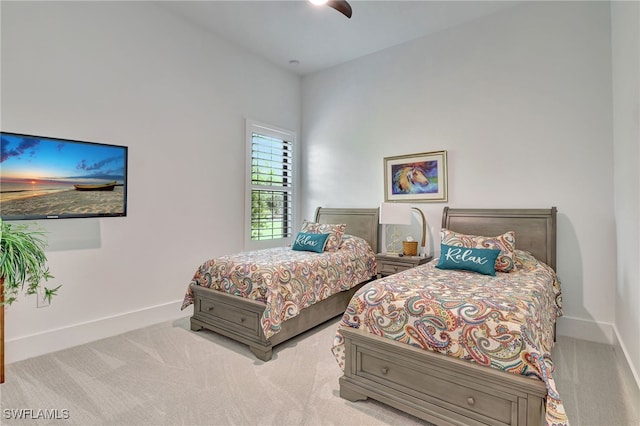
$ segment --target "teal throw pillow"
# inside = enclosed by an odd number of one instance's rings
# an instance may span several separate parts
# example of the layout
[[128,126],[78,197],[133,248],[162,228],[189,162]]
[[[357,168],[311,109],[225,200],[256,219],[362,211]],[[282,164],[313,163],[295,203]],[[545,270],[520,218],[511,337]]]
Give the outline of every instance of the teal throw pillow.
[[329,234],[323,234],[309,233],[299,232],[295,238],[294,243],[292,247],[293,250],[302,251],[308,251],[322,253],[324,250]]
[[440,258],[436,267],[440,269],[447,269],[466,270],[481,273],[481,274],[495,276],[495,262],[501,251],[497,249],[482,249],[451,246],[445,244],[441,244],[441,253]]

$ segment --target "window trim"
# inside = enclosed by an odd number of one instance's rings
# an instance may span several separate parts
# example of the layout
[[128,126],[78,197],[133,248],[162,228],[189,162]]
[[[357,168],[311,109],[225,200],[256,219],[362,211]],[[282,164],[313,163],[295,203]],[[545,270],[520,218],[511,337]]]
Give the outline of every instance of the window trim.
[[[260,249],[285,246],[291,244],[296,232],[296,228],[298,212],[298,178],[299,174],[298,147],[296,143],[296,133],[290,130],[248,119],[246,119],[245,126],[245,154],[246,158],[245,169],[245,203],[244,214],[245,218],[244,225],[244,250],[256,250]],[[293,199],[291,209],[292,209],[291,224],[292,232],[290,237],[284,238],[265,240],[251,240],[251,232],[252,182],[252,141],[254,132],[267,136],[285,140],[291,143],[293,172],[290,192]]]

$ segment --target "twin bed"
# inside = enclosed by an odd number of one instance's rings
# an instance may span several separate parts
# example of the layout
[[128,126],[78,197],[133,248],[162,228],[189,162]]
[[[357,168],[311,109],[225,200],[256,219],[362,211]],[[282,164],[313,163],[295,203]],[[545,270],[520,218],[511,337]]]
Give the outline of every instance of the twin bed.
[[340,396],[351,401],[372,398],[439,425],[514,425],[567,424],[567,419],[551,375],[553,368],[550,357],[556,318],[561,315],[561,292],[555,275],[556,257],[556,209],[444,209],[442,228],[467,235],[496,236],[512,231],[516,234],[513,271],[497,272],[495,276],[466,271],[442,270],[435,267],[437,261],[372,282],[357,292],[339,324],[332,351],[345,373],[340,379]]
[[[556,209],[444,209],[442,224],[444,229],[471,236],[493,236],[514,232],[517,238],[510,272],[496,272],[495,276],[466,271],[439,269],[436,261],[372,282],[375,271],[368,262],[364,272],[356,276],[351,269],[352,283],[342,285],[343,290],[299,309],[284,305],[270,309],[269,303],[211,289],[213,278],[201,279],[212,266],[206,262],[199,269],[187,292],[184,307],[193,301],[195,308],[191,323],[192,330],[206,328],[247,344],[258,359],[269,360],[274,346],[331,318],[343,314],[331,349],[344,373],[340,380],[340,396],[351,401],[372,398],[438,425],[531,425],[568,423],[551,375],[553,368],[550,357],[555,335],[555,320],[561,313],[561,292],[554,272],[556,265]],[[317,209],[316,223],[346,224],[347,242],[364,238],[374,252],[377,247],[378,209]],[[274,316],[281,307],[293,315],[282,314],[276,329],[265,327],[265,316]],[[360,252],[366,260],[371,253]],[[333,278],[345,272],[334,272]]]
[[271,360],[273,347],[293,337],[343,313],[355,291],[375,276],[375,251],[378,245],[379,212],[377,208],[319,208],[315,209],[315,224],[345,224],[346,236],[341,247],[336,251],[319,253],[297,252],[285,247],[222,257],[206,261],[198,268],[185,296],[182,309],[194,303],[194,313],[191,320],[191,330],[208,329],[248,345],[257,358],[264,361]]

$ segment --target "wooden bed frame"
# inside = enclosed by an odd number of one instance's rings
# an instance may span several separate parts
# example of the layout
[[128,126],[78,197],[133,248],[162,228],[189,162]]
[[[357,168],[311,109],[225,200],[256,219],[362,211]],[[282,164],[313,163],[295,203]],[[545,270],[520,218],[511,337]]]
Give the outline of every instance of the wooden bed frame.
[[[340,330],[345,339],[345,371],[340,380],[340,396],[350,401],[356,401],[371,398],[438,425],[517,425],[538,426],[543,423],[547,390],[543,382],[417,348],[355,329],[345,328]],[[452,209],[445,207],[443,214],[442,227],[466,234],[489,236],[499,235],[511,230],[516,232],[516,248],[531,252],[536,258],[556,269],[556,208],[546,209]]]
[[[195,331],[207,329],[248,345],[250,349],[260,360],[267,361],[271,359],[273,347],[338,315],[343,314],[352,296],[367,280],[348,290],[333,295],[304,309],[299,315],[282,323],[280,332],[266,339],[260,323],[266,305],[261,302],[232,295],[196,285],[192,286],[194,294],[194,312],[191,318],[191,330]],[[317,207],[315,214],[315,223],[347,224],[346,233],[361,237],[369,243],[375,254],[378,246],[379,208],[370,209],[356,208],[325,208]]]

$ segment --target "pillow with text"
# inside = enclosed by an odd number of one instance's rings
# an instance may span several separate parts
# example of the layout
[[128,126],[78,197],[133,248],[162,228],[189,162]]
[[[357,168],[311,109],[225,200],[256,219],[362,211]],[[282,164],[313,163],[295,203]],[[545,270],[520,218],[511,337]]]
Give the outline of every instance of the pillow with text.
[[495,266],[496,260],[500,254],[500,250],[496,249],[487,249],[469,248],[457,246],[450,246],[445,244],[441,244],[441,254],[436,268],[443,269],[447,269],[464,270],[476,272],[486,275],[496,276],[496,271]]
[[301,232],[297,234],[297,235],[292,246],[292,250],[303,251],[309,251],[314,252],[321,253],[325,250],[325,246],[328,240],[329,234],[325,234],[307,233]]
[[500,254],[497,259],[495,266],[496,271],[504,272],[508,272],[514,269],[515,253],[515,232],[509,231],[501,235],[493,237],[489,237],[473,235],[469,235],[456,232],[443,228],[441,231],[441,243],[446,245],[470,248],[489,249],[496,249],[500,250]]
[[325,247],[325,251],[334,251],[338,249],[342,242],[342,238],[346,229],[346,224],[321,224],[304,220],[301,232],[319,234],[329,234],[329,236]]

